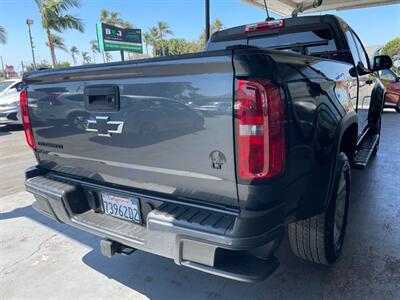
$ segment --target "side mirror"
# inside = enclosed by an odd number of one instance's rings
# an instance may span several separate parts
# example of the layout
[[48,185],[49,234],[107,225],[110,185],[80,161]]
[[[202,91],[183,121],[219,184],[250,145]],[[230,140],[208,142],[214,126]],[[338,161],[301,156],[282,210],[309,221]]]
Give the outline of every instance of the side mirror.
[[393,65],[392,60],[390,57],[391,56],[384,55],[380,55],[382,56],[375,56],[374,59],[373,67],[372,71],[374,72],[376,71],[390,69],[392,66]]
[[350,76],[355,77],[355,79],[358,75],[356,67],[354,67],[354,66],[350,68],[349,72]]

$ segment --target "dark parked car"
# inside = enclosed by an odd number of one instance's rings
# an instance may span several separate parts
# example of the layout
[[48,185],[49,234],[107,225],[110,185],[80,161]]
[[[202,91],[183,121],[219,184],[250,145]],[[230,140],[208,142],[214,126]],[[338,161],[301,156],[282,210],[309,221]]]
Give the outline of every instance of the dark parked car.
[[[349,205],[351,167],[364,168],[378,148],[382,110],[386,91],[379,79],[373,81],[371,73],[390,68],[392,63],[388,56],[376,56],[372,65],[359,38],[347,24],[338,17],[327,15],[300,17],[256,23],[223,30],[213,34],[204,53],[38,71],[24,75],[25,90],[21,94],[21,105],[27,142],[36,154],[37,164],[26,171],[26,189],[36,196],[35,208],[48,217],[103,237],[101,248],[103,254],[130,253],[138,249],[173,259],[179,265],[240,281],[253,281],[265,279],[279,266],[274,254],[281,243],[287,227],[291,247],[296,255],[306,260],[322,264],[333,264],[342,252]],[[58,114],[50,105],[44,116],[35,110],[51,93],[78,93],[82,99],[74,104],[88,114],[87,129],[70,133],[68,119],[64,116],[48,118],[46,124],[40,121],[46,115]],[[218,110],[218,114],[200,114],[197,109],[211,104]],[[61,104],[68,100],[59,96]]]

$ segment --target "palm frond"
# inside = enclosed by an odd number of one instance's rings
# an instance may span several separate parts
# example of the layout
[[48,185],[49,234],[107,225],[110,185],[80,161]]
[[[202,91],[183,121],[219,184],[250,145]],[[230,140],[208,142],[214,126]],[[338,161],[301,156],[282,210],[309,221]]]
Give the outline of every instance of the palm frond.
[[109,18],[110,12],[106,9],[101,9],[100,16],[100,21],[104,22]]
[[40,12],[43,26],[46,30],[51,29],[56,31],[61,32],[66,29],[75,29],[81,32],[85,31],[84,30],[84,24],[82,20],[76,16],[65,13],[71,8],[76,8],[80,7],[80,0],[35,0]]
[[159,33],[160,33],[164,36],[168,34],[173,35],[173,33],[170,29],[170,28],[169,24],[163,21],[159,21],[158,23],[157,21],[157,26]]
[[0,26],[0,44],[5,44],[7,41],[7,33],[4,27]]
[[152,38],[152,40],[154,40],[158,39],[159,35],[159,31],[157,27],[154,26],[150,28],[149,31],[150,34]]
[[53,0],[51,1],[56,10],[57,10],[61,12],[65,11],[71,8],[79,8],[80,6],[80,1],[78,0]]
[[90,45],[92,52],[98,53],[99,51],[98,44],[97,40],[91,40],[90,43]]
[[108,61],[112,60],[113,57],[112,56],[110,52],[105,52],[105,57],[107,62],[110,62]]
[[58,20],[57,24],[55,24],[54,28],[50,28],[58,31],[62,31],[66,29],[74,29],[79,31],[80,32],[84,32],[84,26],[83,21],[79,18],[75,16],[71,15],[65,15],[61,17]]
[[81,54],[83,62],[87,64],[88,63],[90,63],[91,59],[88,52],[86,51],[82,51]]
[[[64,40],[63,38],[57,35],[53,34],[50,35],[52,43],[54,47],[55,48],[63,51],[68,53],[69,52],[65,45]],[[49,46],[48,42],[46,42],[46,46],[50,47]]]
[[69,51],[70,53],[75,55],[76,53],[76,55],[79,54],[79,51],[77,47],[76,46],[72,46]]
[[133,28],[134,26],[131,22],[127,21],[124,21],[120,24],[123,28],[128,29]]

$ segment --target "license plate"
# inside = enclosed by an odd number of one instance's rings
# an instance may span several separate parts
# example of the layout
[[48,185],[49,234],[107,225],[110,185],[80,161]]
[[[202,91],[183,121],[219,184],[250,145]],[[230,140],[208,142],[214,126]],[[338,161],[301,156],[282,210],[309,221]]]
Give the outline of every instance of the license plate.
[[106,193],[102,193],[102,198],[104,210],[105,214],[106,214],[122,219],[137,223],[141,223],[141,219],[139,207],[139,200],[136,198],[130,198],[113,195]]

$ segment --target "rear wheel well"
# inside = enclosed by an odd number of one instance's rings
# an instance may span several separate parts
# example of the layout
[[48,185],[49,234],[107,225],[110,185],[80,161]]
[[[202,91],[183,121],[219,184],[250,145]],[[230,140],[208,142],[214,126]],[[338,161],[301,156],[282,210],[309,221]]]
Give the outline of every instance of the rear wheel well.
[[358,129],[357,124],[352,124],[345,130],[342,136],[340,143],[339,153],[344,152],[348,158],[351,163],[354,159],[356,150],[357,140]]

